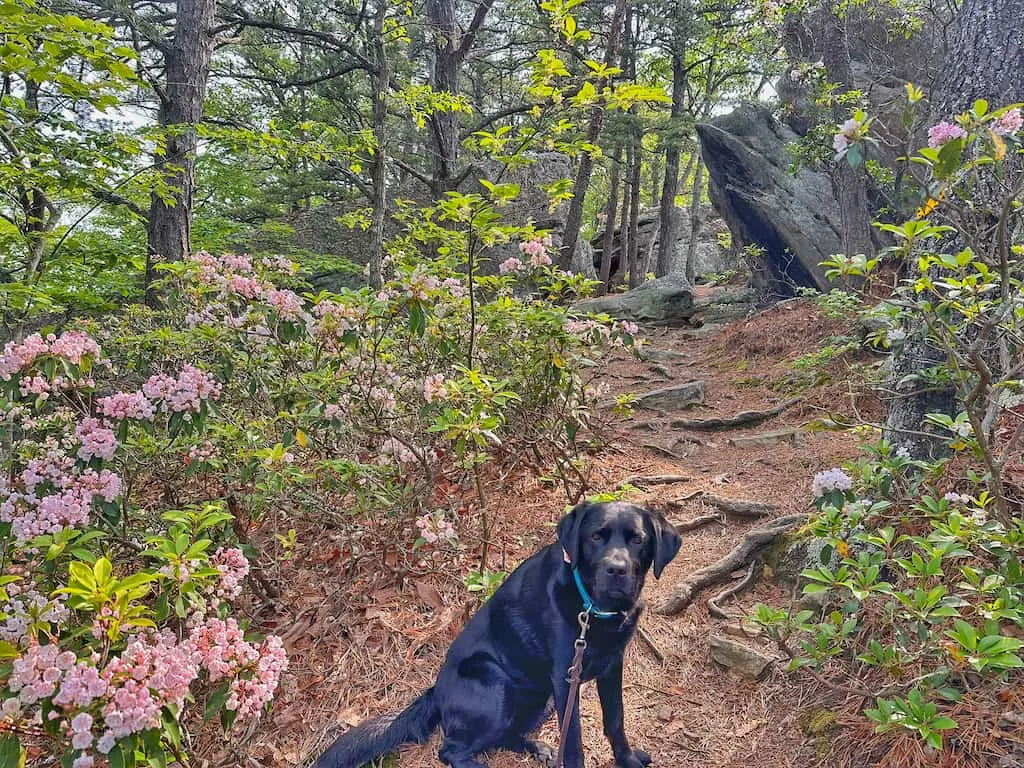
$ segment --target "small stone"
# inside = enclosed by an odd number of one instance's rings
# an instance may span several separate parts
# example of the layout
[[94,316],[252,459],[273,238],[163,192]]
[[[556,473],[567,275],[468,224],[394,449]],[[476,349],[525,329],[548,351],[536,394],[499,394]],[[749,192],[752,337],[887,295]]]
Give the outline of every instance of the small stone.
[[732,669],[744,676],[753,679],[759,679],[773,662],[772,658],[748,646],[728,638],[712,634],[709,638],[711,659],[727,668]]
[[650,347],[639,347],[639,358],[646,362],[656,362],[665,363],[683,360],[687,358],[686,353],[673,350],[668,350]]

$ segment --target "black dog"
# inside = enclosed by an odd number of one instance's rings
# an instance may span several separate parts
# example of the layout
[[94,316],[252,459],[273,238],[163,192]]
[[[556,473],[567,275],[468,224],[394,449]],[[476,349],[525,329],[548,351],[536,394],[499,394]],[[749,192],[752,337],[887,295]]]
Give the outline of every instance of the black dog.
[[[680,549],[680,537],[660,514],[626,503],[583,503],[558,523],[558,540],[521,564],[465,627],[453,643],[434,684],[402,712],[370,720],[342,735],[319,760],[316,768],[355,768],[406,743],[424,743],[440,725],[444,736],[439,758],[453,768],[485,768],[474,757],[496,748],[531,754],[552,766],[555,755],[549,746],[526,738],[549,716],[553,702],[561,724],[571,688],[566,678],[580,631],[578,616],[585,609],[592,611],[581,679],[597,679],[605,732],[619,768],[642,768],[651,762],[649,755],[630,746],[623,728],[622,679],[623,653],[636,627],[642,608],[639,598],[649,568],[657,578]],[[578,707],[570,717],[564,760],[566,768],[583,768],[583,752]]]

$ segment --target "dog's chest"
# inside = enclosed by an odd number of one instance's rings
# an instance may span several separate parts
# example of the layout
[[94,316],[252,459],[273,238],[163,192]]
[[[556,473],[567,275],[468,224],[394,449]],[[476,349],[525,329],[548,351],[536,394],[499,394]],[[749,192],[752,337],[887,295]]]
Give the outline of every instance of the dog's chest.
[[616,662],[621,660],[626,647],[632,637],[635,627],[634,623],[614,628],[595,628],[589,635],[583,659],[582,679],[589,680],[601,676]]

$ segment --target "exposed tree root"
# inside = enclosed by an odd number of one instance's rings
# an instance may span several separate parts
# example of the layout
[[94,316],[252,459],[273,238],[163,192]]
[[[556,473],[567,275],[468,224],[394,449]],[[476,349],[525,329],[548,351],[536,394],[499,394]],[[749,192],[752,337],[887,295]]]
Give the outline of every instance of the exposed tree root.
[[745,517],[764,517],[777,512],[779,508],[770,504],[748,500],[730,499],[710,494],[704,494],[703,501],[719,509],[728,514]]
[[662,652],[648,632],[641,626],[637,626],[637,634],[660,664],[664,664],[665,660],[664,652]]
[[695,572],[675,586],[669,596],[655,611],[663,615],[674,615],[682,612],[690,605],[699,592],[709,586],[726,581],[731,573],[738,569],[748,565],[755,556],[774,541],[777,537],[808,519],[806,514],[798,514],[779,518],[747,532],[737,545],[726,555],[716,562]]
[[639,487],[648,487],[656,485],[660,485],[689,482],[692,478],[688,476],[672,474],[662,474],[660,475],[633,475],[626,478],[618,483],[619,488],[626,485],[633,485]]
[[708,430],[730,429],[744,426],[748,426],[760,423],[780,414],[800,402],[802,398],[793,398],[771,409],[763,411],[746,411],[738,413],[734,417],[722,418],[696,419],[678,419],[670,421],[670,426],[675,429]]
[[723,522],[721,515],[717,514],[709,514],[700,516],[691,520],[677,522],[673,524],[676,530],[681,533],[691,531],[713,522]]
[[763,563],[759,557],[755,557],[751,562],[746,575],[742,579],[713,597],[706,600],[710,615],[723,620],[728,620],[732,617],[722,609],[720,603],[729,598],[737,595],[752,585],[762,570]]

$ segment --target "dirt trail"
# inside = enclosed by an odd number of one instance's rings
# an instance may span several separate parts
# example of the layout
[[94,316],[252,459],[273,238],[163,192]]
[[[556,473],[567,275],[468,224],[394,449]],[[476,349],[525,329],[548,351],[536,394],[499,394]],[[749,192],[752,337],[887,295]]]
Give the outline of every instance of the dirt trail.
[[[593,458],[593,490],[612,490],[628,475],[674,473],[691,478],[685,482],[654,486],[632,498],[666,509],[671,521],[689,520],[711,511],[696,491],[774,504],[780,516],[806,511],[812,475],[856,454],[855,441],[842,433],[808,433],[796,440],[746,448],[729,444],[732,438],[797,427],[828,413],[871,410],[875,405],[854,395],[841,361],[830,367],[830,383],[802,391],[802,402],[760,425],[724,431],[698,432],[668,429],[669,418],[729,417],[740,411],[769,409],[792,397],[803,373],[793,359],[819,348],[820,339],[843,331],[805,302],[792,302],[708,337],[684,331],[650,331],[645,336],[653,349],[682,353],[644,362],[616,354],[601,377],[614,394],[646,391],[696,378],[706,381],[706,404],[667,416],[643,410],[616,425],[613,446]],[[305,531],[319,543],[297,556],[281,576],[290,590],[276,631],[287,632],[291,667],[271,723],[254,732],[235,761],[252,765],[295,766],[320,751],[341,726],[400,707],[429,683],[472,604],[461,581],[458,561],[428,561],[399,574],[383,572],[378,562],[357,559],[350,575],[339,575],[341,563],[354,547],[350,531]],[[710,617],[705,602],[716,592],[712,587],[679,616],[665,617],[648,610],[642,624],[666,659],[660,664],[645,643],[636,640],[628,651],[625,671],[626,729],[634,744],[650,752],[659,766],[833,766],[826,743],[804,733],[801,719],[828,693],[797,682],[776,668],[757,683],[718,667],[708,656],[708,634],[722,634],[727,623]],[[533,472],[522,467],[491,488],[491,505],[498,521],[495,543],[509,568],[551,539],[551,527],[564,510],[565,494],[543,487]],[[685,534],[682,550],[657,583],[651,579],[644,593],[650,606],[657,606],[680,579],[724,555],[757,521],[731,517]],[[611,753],[603,736],[596,687],[583,687],[581,711],[588,767],[611,765]],[[724,606],[737,619],[761,600],[785,606],[790,596],[761,579],[754,588]],[[399,768],[437,767],[436,742],[402,751]],[[510,768],[526,758],[498,753],[488,760],[493,768]],[[556,725],[551,720],[541,733],[546,741],[557,743]],[[770,651],[763,641],[742,639]],[[229,757],[210,754],[211,762]]]

